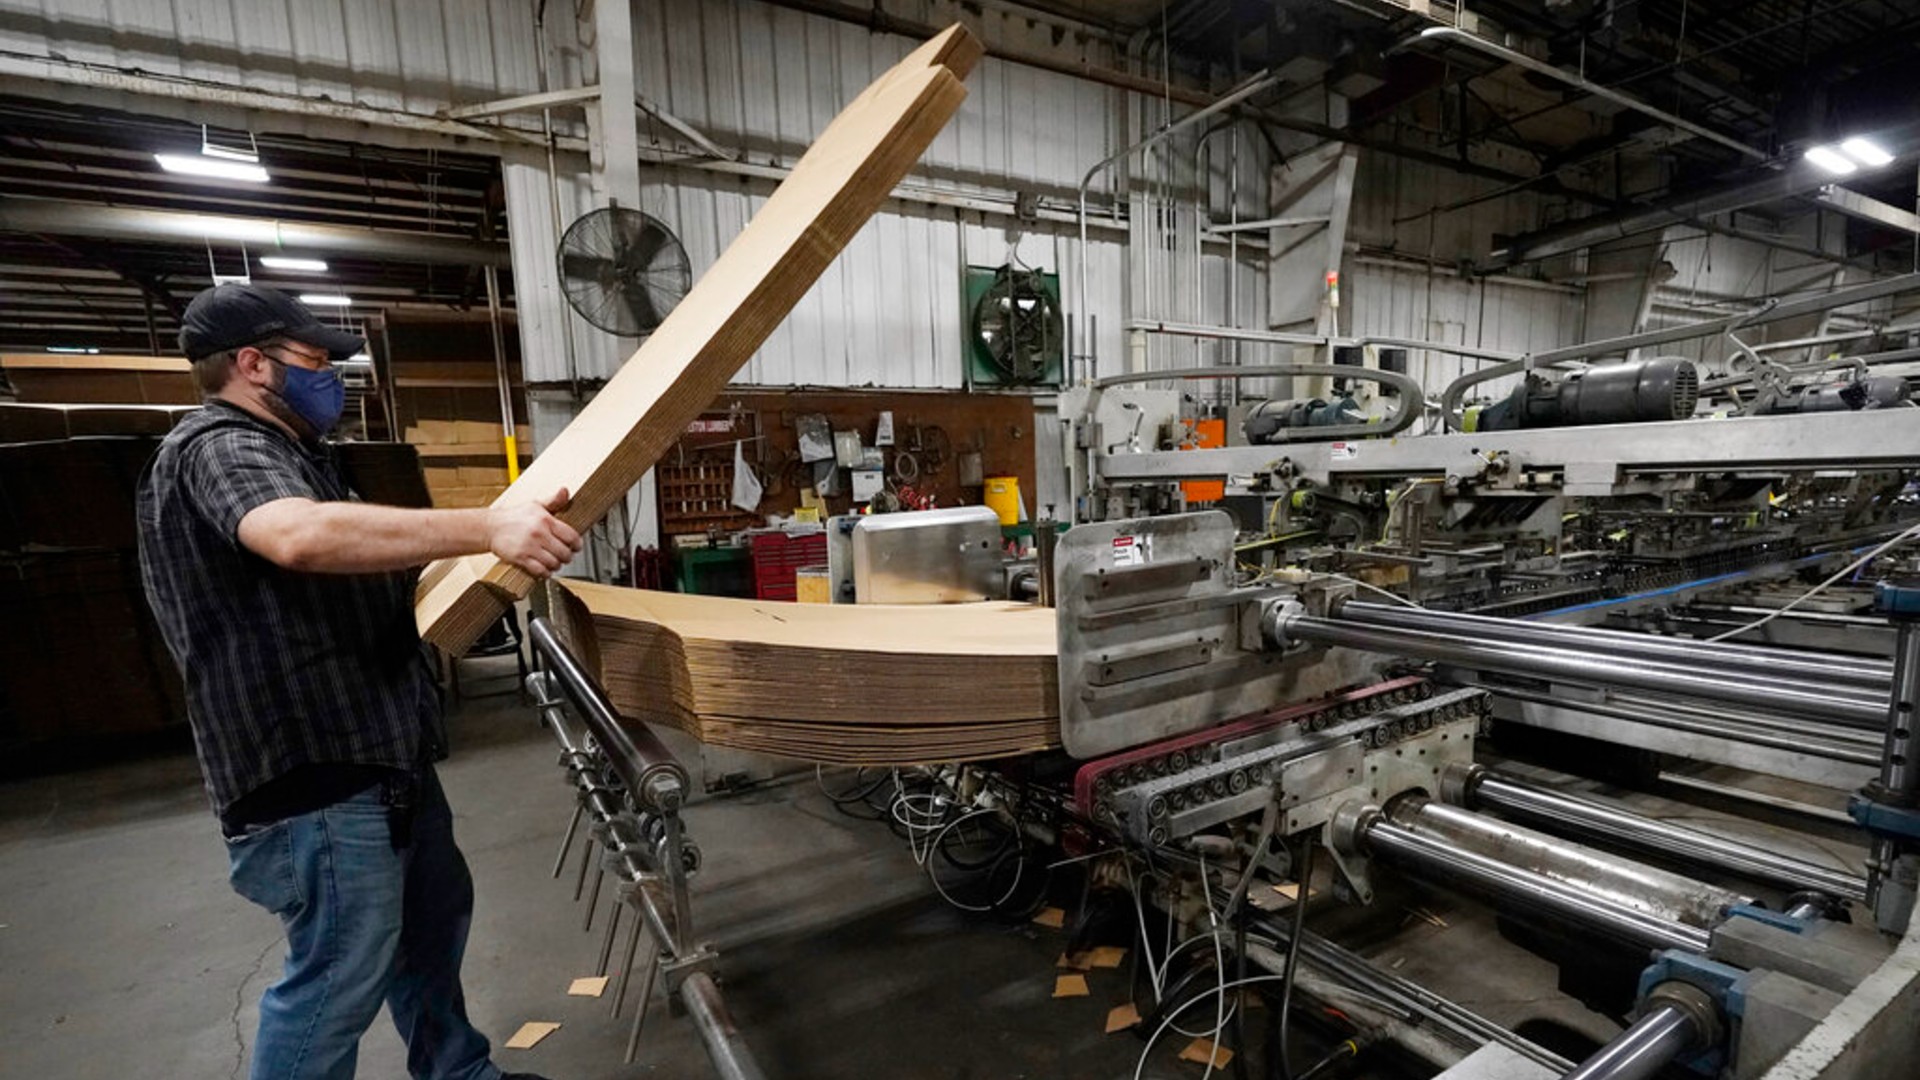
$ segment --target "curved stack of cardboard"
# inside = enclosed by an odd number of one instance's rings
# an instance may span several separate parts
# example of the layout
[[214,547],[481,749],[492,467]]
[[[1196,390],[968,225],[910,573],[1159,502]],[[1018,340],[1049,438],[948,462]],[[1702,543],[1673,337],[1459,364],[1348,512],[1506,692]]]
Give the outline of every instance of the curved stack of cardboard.
[[803,604],[684,595],[565,581],[548,593],[560,632],[599,676],[621,714],[679,728],[706,742],[818,762],[871,765],[977,760],[1047,749],[1058,745],[1055,612],[1048,608],[1011,603],[904,606]]

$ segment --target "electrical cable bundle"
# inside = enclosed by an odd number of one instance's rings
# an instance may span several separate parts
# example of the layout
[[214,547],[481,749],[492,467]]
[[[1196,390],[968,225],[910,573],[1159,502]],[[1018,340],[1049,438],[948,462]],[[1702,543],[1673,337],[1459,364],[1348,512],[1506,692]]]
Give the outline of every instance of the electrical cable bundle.
[[830,781],[828,770],[819,766],[815,776],[823,794],[844,814],[885,822],[895,834],[907,842],[916,864],[925,870],[937,895],[960,911],[1018,919],[1032,915],[1044,898],[1048,869],[1040,859],[1019,810],[1026,801],[999,785],[984,782],[983,773],[951,767],[939,768],[833,770],[840,775]]

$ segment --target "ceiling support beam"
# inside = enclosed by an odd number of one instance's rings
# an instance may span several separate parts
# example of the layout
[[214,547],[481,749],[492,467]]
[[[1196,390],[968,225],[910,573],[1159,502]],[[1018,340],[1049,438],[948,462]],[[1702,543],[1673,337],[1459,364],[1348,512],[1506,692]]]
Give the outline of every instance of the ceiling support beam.
[[1582,250],[1602,242],[1659,230],[1671,225],[1691,223],[1758,204],[1783,200],[1818,190],[1830,181],[1831,175],[1806,162],[1797,162],[1779,171],[1655,202],[1649,205],[1575,221],[1567,225],[1514,238],[1505,247],[1496,249],[1482,269],[1499,269]]
[[1771,155],[1726,135],[1668,112],[1639,99],[1593,82],[1581,76],[1499,45],[1456,27],[1437,26],[1427,28],[1408,41],[1394,47],[1389,52],[1417,43],[1443,42],[1461,45],[1534,73],[1561,82],[1582,92],[1596,96],[1627,109],[1646,115],[1665,125],[1710,141],[1751,158],[1763,161],[1771,159]]
[[508,245],[456,237],[222,215],[108,206],[93,203],[0,197],[0,232],[121,240],[180,241],[229,247],[242,245],[269,252],[287,249],[301,254],[334,252],[419,264],[508,266]]
[[1909,234],[1920,235],[1920,214],[1838,186],[1832,186],[1820,190],[1810,200],[1824,208],[1833,210],[1848,217]]

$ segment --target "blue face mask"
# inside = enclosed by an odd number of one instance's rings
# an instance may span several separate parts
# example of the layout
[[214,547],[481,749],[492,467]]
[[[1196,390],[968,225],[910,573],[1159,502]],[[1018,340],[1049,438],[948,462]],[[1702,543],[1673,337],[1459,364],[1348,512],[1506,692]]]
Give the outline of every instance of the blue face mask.
[[333,430],[343,414],[345,402],[345,388],[339,374],[331,369],[315,371],[273,359],[285,375],[277,393],[288,407],[302,420],[312,428],[316,437],[324,436]]

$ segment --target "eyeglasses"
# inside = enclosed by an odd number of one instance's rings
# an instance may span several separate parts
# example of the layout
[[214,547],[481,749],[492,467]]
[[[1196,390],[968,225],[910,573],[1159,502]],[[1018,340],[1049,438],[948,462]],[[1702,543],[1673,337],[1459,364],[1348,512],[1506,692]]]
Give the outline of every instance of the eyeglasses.
[[[297,365],[313,370],[330,370],[332,366],[330,355],[326,353],[310,354],[281,345],[276,347],[289,353]],[[266,349],[261,349],[263,353],[282,363],[290,362],[287,358],[275,355]]]

